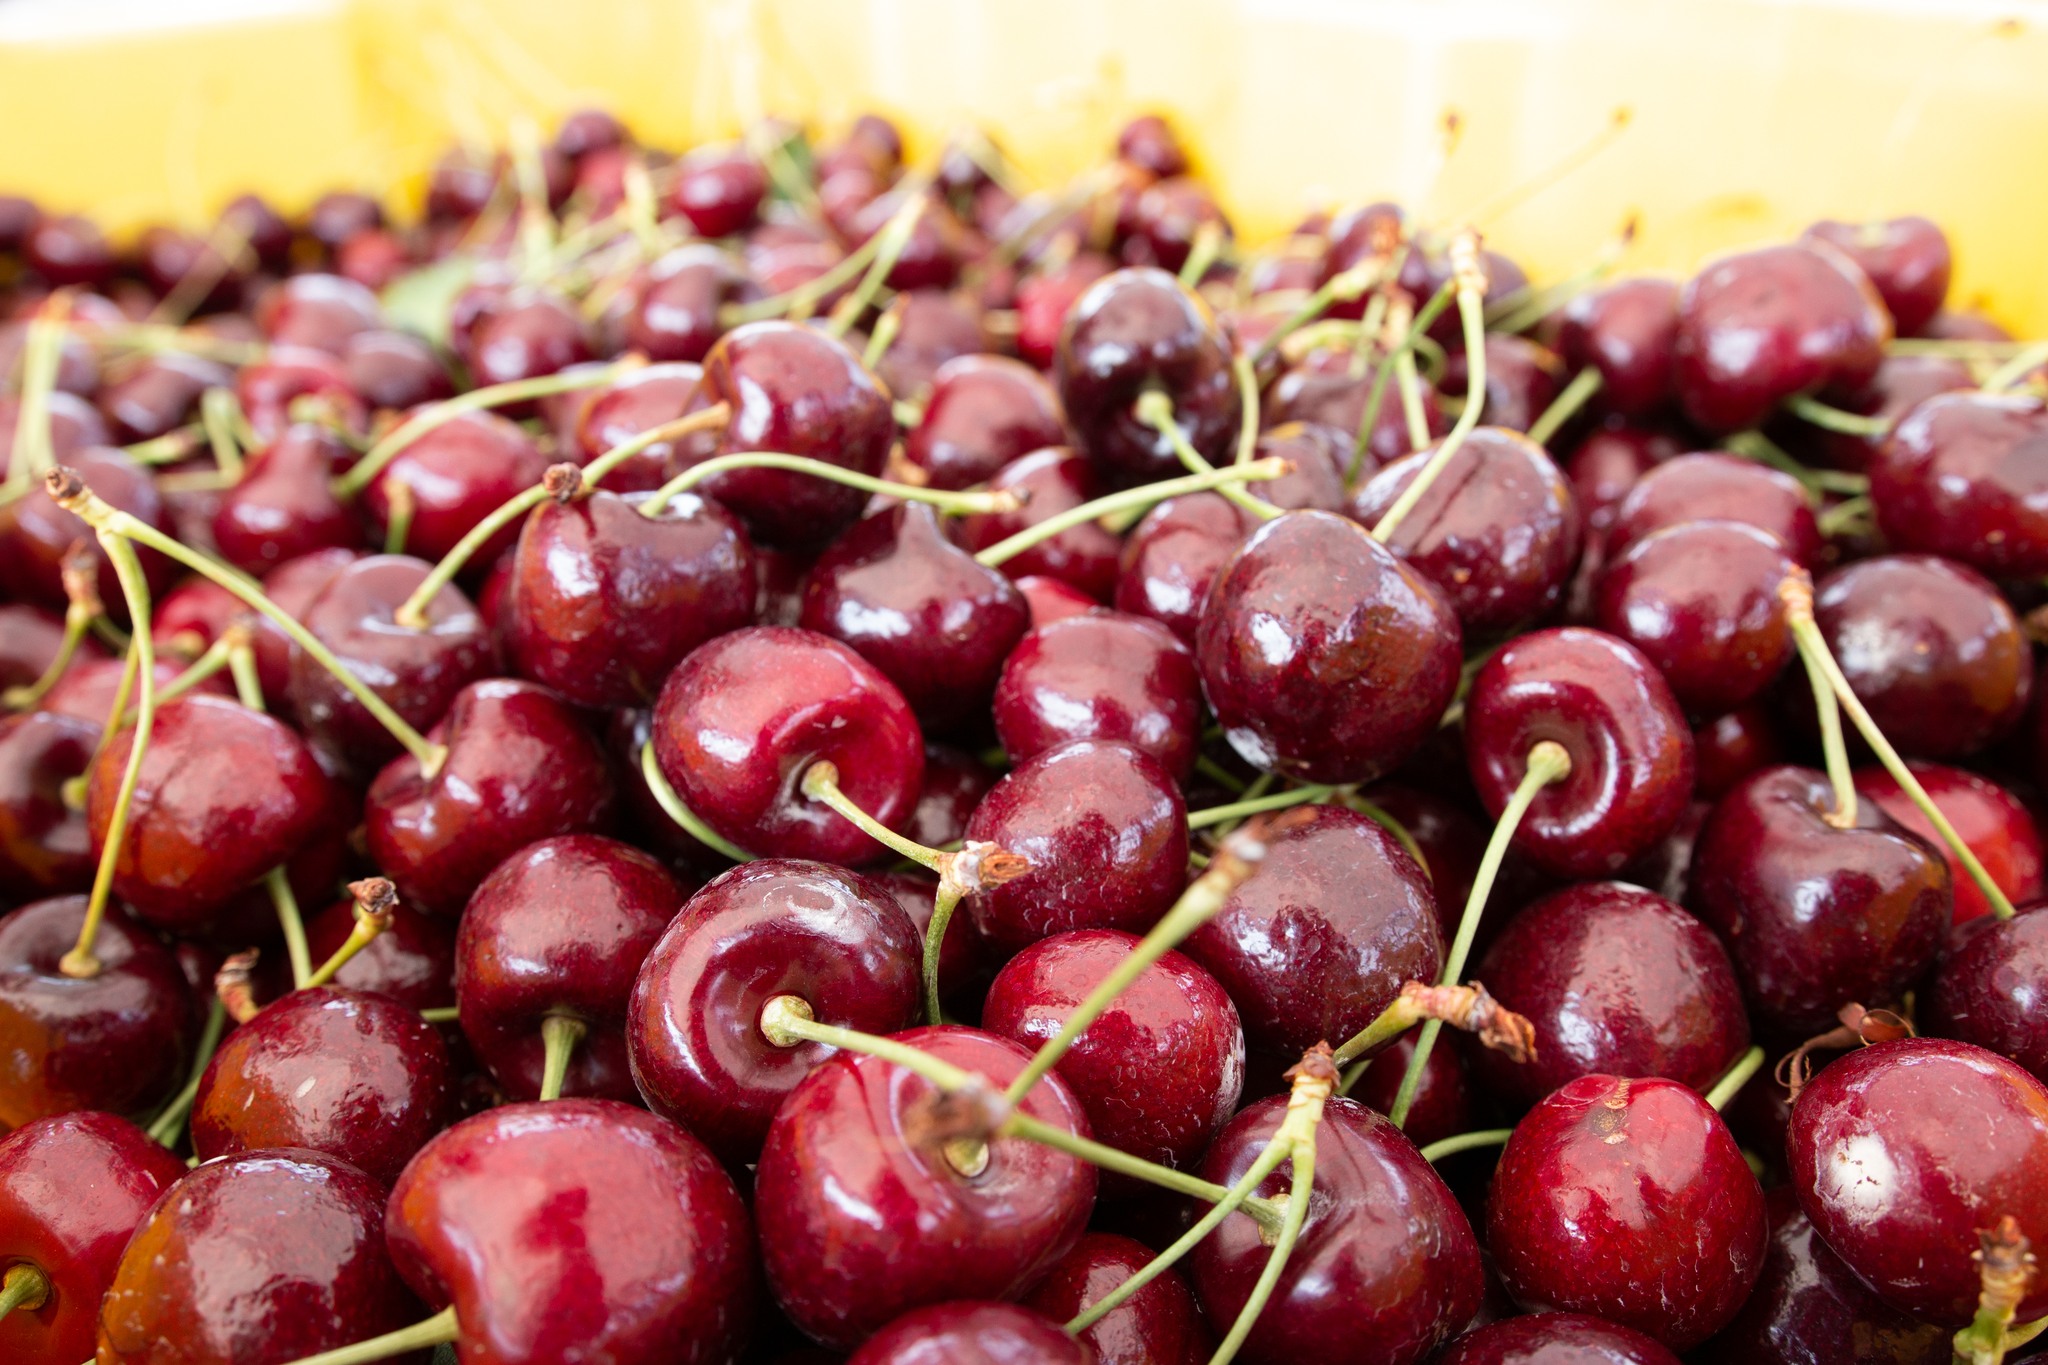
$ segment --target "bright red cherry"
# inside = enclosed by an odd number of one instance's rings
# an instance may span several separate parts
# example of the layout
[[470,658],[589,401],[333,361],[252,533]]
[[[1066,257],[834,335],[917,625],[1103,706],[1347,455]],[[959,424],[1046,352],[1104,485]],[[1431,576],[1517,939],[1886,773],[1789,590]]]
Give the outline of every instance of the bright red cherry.
[[[496,412],[468,412],[422,435],[399,452],[363,493],[363,505],[379,537],[387,539],[402,502],[408,519],[402,545],[407,552],[432,561],[446,556],[479,522],[512,497],[541,481],[549,460],[523,428]],[[491,537],[473,556],[471,563],[487,565],[512,546],[517,531],[508,526]]]
[[994,720],[998,737],[1013,764],[1070,739],[1099,738],[1125,741],[1158,760],[1176,780],[1184,783],[1194,770],[1202,712],[1200,684],[1192,651],[1158,622],[1115,612],[1092,612],[1031,630],[1009,653],[994,693]]
[[[2043,890],[2044,851],[2041,834],[2028,807],[2011,792],[1980,775],[1944,765],[1916,762],[1907,765],[1934,803],[2011,902],[2019,903],[2037,898]],[[1854,780],[1859,794],[1877,802],[1895,821],[1940,849],[1951,867],[1956,924],[1965,923],[1989,913],[1991,907],[1932,824],[1885,769],[1873,766],[1856,770]]]
[[919,1308],[903,1315],[874,1335],[848,1358],[847,1365],[1012,1365],[1097,1365],[1099,1358],[1089,1346],[1064,1334],[1058,1323],[1026,1308],[998,1301],[955,1301]]
[[1929,1034],[1961,1040],[2000,1054],[2048,1082],[2048,1032],[2040,1028],[2040,1012],[2048,997],[2048,920],[2038,903],[2023,906],[2020,914],[2002,921],[1984,917],[1970,922],[1953,935],[1949,954],[1936,972],[1920,1013],[1920,1021]]
[[2048,571],[2048,500],[2041,491],[2048,480],[2048,401],[2036,392],[1989,393],[1971,390],[1931,396],[1903,417],[1869,469],[1878,526],[1898,549],[1943,555],[1997,578],[2033,577]]

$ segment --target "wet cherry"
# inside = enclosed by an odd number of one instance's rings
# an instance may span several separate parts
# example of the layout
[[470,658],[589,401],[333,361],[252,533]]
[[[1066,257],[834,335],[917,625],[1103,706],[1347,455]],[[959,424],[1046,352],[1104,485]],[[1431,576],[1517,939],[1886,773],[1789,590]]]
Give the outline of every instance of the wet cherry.
[[1192,652],[1159,623],[1121,613],[1090,612],[1032,630],[1010,651],[994,693],[993,713],[997,735],[1013,764],[1070,739],[1097,738],[1125,741],[1156,759],[1177,781],[1185,782],[1194,769],[1201,719],[1200,681]]

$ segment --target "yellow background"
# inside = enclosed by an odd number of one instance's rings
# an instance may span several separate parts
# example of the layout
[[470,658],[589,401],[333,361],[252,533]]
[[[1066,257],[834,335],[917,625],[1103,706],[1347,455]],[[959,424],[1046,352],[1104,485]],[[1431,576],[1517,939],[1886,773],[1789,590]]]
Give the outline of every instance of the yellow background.
[[[199,219],[245,187],[297,207],[336,182],[416,193],[422,170],[451,136],[500,139],[520,113],[551,119],[582,103],[611,106],[658,144],[730,136],[759,112],[791,113],[827,130],[869,106],[899,117],[923,153],[963,122],[986,126],[1033,178],[1059,180],[1097,158],[1129,112],[1159,108],[1184,128],[1247,238],[1280,232],[1306,207],[1394,196],[1434,223],[1474,219],[1541,280],[1584,266],[1630,213],[1641,217],[1630,267],[1687,271],[1709,252],[1791,234],[1810,219],[1925,211],[1948,227],[1959,251],[1956,300],[1980,303],[2022,334],[2048,335],[2048,0],[1377,0],[332,0],[289,14],[126,33],[41,34],[0,14],[0,186],[98,213],[118,229],[157,217]],[[1447,154],[1445,113],[1455,111],[1461,131]],[[1512,204],[1501,196],[1529,184],[1543,186]]]

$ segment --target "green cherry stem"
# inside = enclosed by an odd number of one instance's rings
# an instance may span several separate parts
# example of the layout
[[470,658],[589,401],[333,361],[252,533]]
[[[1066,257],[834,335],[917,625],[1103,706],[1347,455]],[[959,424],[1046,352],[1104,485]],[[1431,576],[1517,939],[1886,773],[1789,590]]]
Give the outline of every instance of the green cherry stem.
[[987,567],[998,567],[1037,545],[1065,531],[1115,513],[1146,508],[1185,494],[1215,490],[1241,483],[1270,481],[1284,476],[1291,468],[1290,462],[1275,456],[1115,492],[1053,515],[975,554],[976,561]]
[[933,911],[924,936],[921,968],[926,1020],[928,1024],[936,1025],[943,1022],[940,994],[939,968],[945,936],[953,914],[963,896],[960,888],[942,880],[935,893]]
[[1505,1144],[1511,1138],[1513,1129],[1500,1129],[1480,1130],[1452,1136],[1421,1147],[1420,1152],[1424,1159],[1433,1163],[1445,1156],[1469,1150]]
[[227,661],[238,699],[248,709],[260,712],[266,711],[254,649],[245,630],[231,626],[222,638],[227,641]]
[[0,706],[19,711],[33,710],[69,669],[93,623],[105,612],[97,588],[97,559],[88,543],[82,539],[66,550],[61,570],[61,580],[67,601],[63,632],[59,647],[44,671],[33,683],[0,691]]
[[[1161,390],[1153,389],[1141,394],[1135,405],[1134,415],[1139,422],[1151,427],[1166,438],[1181,463],[1193,474],[1212,473],[1216,467],[1195,448],[1177,422],[1172,399]],[[1218,489],[1223,496],[1262,521],[1280,516],[1281,510],[1255,497],[1239,486],[1225,485]]]
[[459,1006],[425,1007],[419,1011],[422,1018],[430,1023],[438,1024],[459,1022]]
[[1763,1063],[1765,1055],[1762,1046],[1752,1046],[1737,1059],[1710,1088],[1703,1097],[1710,1106],[1718,1112],[1725,1107],[1754,1075]]
[[49,1300],[50,1283],[46,1275],[35,1265],[25,1262],[18,1262],[9,1266],[0,1280],[0,1323],[17,1308],[29,1313],[38,1310]]
[[799,789],[804,796],[825,806],[895,853],[935,873],[943,873],[952,860],[950,855],[912,840],[882,824],[846,795],[839,785],[839,772],[835,764],[827,759],[811,763],[801,778]]
[[[134,796],[153,730],[157,700],[154,651],[150,627],[151,600],[147,580],[133,547],[114,532],[99,529],[95,535],[116,572],[133,626],[129,649],[138,691],[137,714],[129,752],[114,803],[77,943],[60,959],[59,970],[67,977],[88,979],[98,976],[102,965],[93,951],[112,888],[111,884],[125,843]],[[125,698],[117,697],[114,715],[117,719],[125,709]],[[48,479],[55,484],[63,471],[52,468]]]
[[1254,363],[1251,358],[1240,353],[1233,356],[1232,366],[1239,393],[1241,412],[1240,428],[1233,463],[1237,465],[1247,464],[1256,457],[1261,418],[1261,404],[1259,384]]
[[651,740],[643,744],[640,757],[641,772],[657,802],[668,816],[689,835],[727,859],[737,863],[752,862],[754,857],[715,832],[690,810],[660,768]]
[[2048,342],[2036,342],[2019,351],[1986,378],[1981,386],[1985,392],[1996,393],[2004,390],[2038,367],[2048,363]]
[[1202,829],[1270,811],[1326,801],[1338,795],[1341,789],[1331,785],[1311,785],[1273,794],[1255,797],[1188,813],[1187,824],[1190,830]]
[[1866,439],[1882,438],[1890,432],[1892,423],[1889,419],[1850,412],[1824,403],[1808,395],[1796,394],[1784,400],[1783,406],[1786,411],[1808,423],[1834,433]]
[[878,248],[856,288],[834,308],[824,330],[842,338],[872,303],[907,246],[918,222],[930,203],[925,184],[919,179],[906,182],[901,189],[904,201],[876,234]]
[[[1332,1055],[1335,1064],[1342,1067],[1364,1058],[1417,1023],[1431,1020],[1447,1023],[1476,1035],[1486,1046],[1506,1053],[1519,1064],[1534,1059],[1534,1028],[1526,1018],[1501,1006],[1480,983],[1431,985],[1412,980],[1404,982],[1394,1001]],[[1347,1093],[1357,1076],[1347,1076],[1338,1093]]]
[[57,380],[70,305],[70,291],[60,290],[46,301],[26,328],[20,358],[21,376],[12,455],[0,503],[28,494],[35,479],[54,462],[51,432],[50,402]]
[[1198,285],[1221,254],[1225,241],[1222,229],[1213,219],[1202,223],[1197,229],[1187,257],[1177,275],[1178,283],[1191,290]]
[[1760,431],[1751,430],[1732,433],[1723,438],[1720,448],[1727,452],[1765,465],[1786,474],[1802,484],[1815,499],[1821,492],[1833,492],[1851,496],[1866,494],[1869,488],[1868,476],[1832,470],[1817,470],[1806,467]]
[[1605,377],[1596,366],[1589,365],[1580,370],[1529,428],[1526,435],[1537,444],[1546,447],[1559,430],[1602,390]]
[[864,367],[872,371],[887,353],[900,333],[903,317],[903,311],[900,305],[893,305],[878,315],[861,358]]
[[1393,376],[1396,357],[1413,351],[1456,294],[1455,280],[1445,282],[1418,311],[1414,311],[1404,295],[1397,294],[1385,311],[1388,331],[1401,331],[1399,340],[1387,350],[1376,367],[1373,382],[1362,410],[1345,479],[1347,487],[1354,484],[1361,474],[1389,382]]
[[201,398],[201,425],[215,459],[217,470],[229,484],[238,483],[245,469],[243,449],[236,430],[246,423],[237,395],[233,389],[216,386],[204,391]]
[[352,499],[369,487],[397,455],[417,440],[468,413],[549,396],[604,386],[645,365],[639,356],[629,357],[594,370],[579,370],[485,386],[442,401],[414,414],[380,439],[353,467],[333,481],[334,495],[344,500]]
[[295,989],[306,986],[312,973],[312,966],[301,912],[287,872],[282,866],[270,870],[265,877],[265,888],[273,903],[284,940]]
[[108,538],[144,544],[218,585],[276,624],[296,645],[331,675],[414,757],[427,777],[438,772],[447,755],[445,747],[428,741],[296,619],[272,602],[258,586],[125,512],[110,506],[88,490],[74,471],[55,469],[48,483],[58,504],[87,522],[108,544]]
[[[1568,775],[1572,765],[1567,751],[1554,741],[1544,740],[1532,746],[1527,757],[1525,775],[1503,809],[1484,852],[1439,981],[1443,985],[1456,985],[1463,973],[1489,895],[1514,834],[1529,807],[1544,788]],[[1431,1019],[1424,1022],[1389,1116],[1396,1126],[1403,1126],[1414,1101],[1425,1066],[1443,1025],[1441,1020]]]
[[[888,224],[824,273],[784,293],[742,304],[728,305],[720,309],[719,322],[728,328],[754,322],[786,317],[805,318],[811,315],[822,300],[839,289],[853,283],[863,275],[885,245],[884,236],[888,229]],[[908,202],[898,214],[908,211],[911,206]]]
[[397,903],[396,888],[387,878],[373,877],[351,883],[348,888],[354,903],[354,921],[349,935],[327,960],[309,974],[301,985],[306,988],[324,985],[333,979],[339,970],[390,927]]
[[1359,264],[1334,275],[1306,297],[1252,352],[1249,358],[1253,365],[1262,362],[1274,354],[1285,341],[1305,326],[1321,318],[1334,303],[1354,301],[1381,282],[1387,271],[1387,261],[1376,254]]
[[456,1309],[452,1306],[420,1322],[361,1342],[301,1358],[288,1365],[368,1365],[401,1354],[456,1342],[460,1335]]
[[149,1125],[146,1131],[150,1138],[166,1148],[175,1148],[202,1079],[225,1029],[226,1009],[217,996],[211,1002],[186,1083]]
[[640,504],[639,512],[650,519],[660,516],[670,500],[718,474],[739,469],[775,469],[807,474],[840,484],[905,500],[929,503],[941,511],[955,516],[1016,511],[1022,504],[1015,494],[1007,491],[951,492],[884,480],[820,460],[777,452],[749,451],[718,456],[684,470]]
[[543,1074],[537,1098],[542,1101],[552,1101],[560,1098],[568,1067],[575,1050],[587,1033],[587,1025],[580,1019],[564,1014],[551,1014],[543,1019],[541,1029],[544,1051]]
[[1823,815],[1824,822],[1836,829],[1851,829],[1857,824],[1859,798],[1854,783],[1842,727],[1840,706],[1824,665],[1808,633],[1798,629],[1798,623],[1811,623],[1813,618],[1812,586],[1809,578],[1802,572],[1787,579],[1780,587],[1780,597],[1796,649],[1807,673],[1814,698],[1826,770],[1833,790],[1833,809]]
[[1793,612],[1789,623],[1802,652],[1823,672],[1841,707],[1886,770],[1935,829],[1978,888],[1998,919],[2010,919],[2015,913],[2014,906],[1956,830],[1873,720],[1842,672],[1809,609],[1803,620]]
[[1370,532],[1375,540],[1385,544],[1423,497],[1478,425],[1485,402],[1486,364],[1482,307],[1486,280],[1478,261],[1477,236],[1467,231],[1454,239],[1451,249],[1452,268],[1467,357],[1468,374],[1467,400],[1451,430]]

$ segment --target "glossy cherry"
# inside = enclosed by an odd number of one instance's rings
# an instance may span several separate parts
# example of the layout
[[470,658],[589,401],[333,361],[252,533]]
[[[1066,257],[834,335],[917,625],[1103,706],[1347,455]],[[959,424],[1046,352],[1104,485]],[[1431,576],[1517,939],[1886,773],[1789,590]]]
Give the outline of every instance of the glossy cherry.
[[[1018,492],[1026,498],[1025,505],[1017,511],[971,515],[962,519],[959,536],[966,547],[977,552],[1058,514],[1088,502],[1101,492],[1087,460],[1065,447],[1047,447],[1008,463],[988,484],[992,490]],[[1015,580],[1037,574],[1062,581],[1098,602],[1108,602],[1117,585],[1120,545],[1116,536],[1092,521],[1063,531],[1006,561],[1002,570]]]
[[1028,1365],[1096,1365],[1100,1357],[1083,1343],[1066,1335],[1055,1320],[1023,1307],[998,1301],[954,1301],[912,1310],[878,1332],[848,1358],[848,1365]]
[[925,749],[925,778],[916,808],[903,833],[930,848],[946,847],[963,838],[972,812],[1000,776],[975,755],[948,745],[928,742]]
[[963,489],[992,479],[1005,465],[1035,450],[1066,444],[1067,436],[1058,401],[1045,379],[1023,363],[1000,356],[972,355],[948,361],[937,370],[922,416],[904,438],[904,453],[911,463],[924,470],[932,487]]
[[184,1176],[157,1204],[127,1244],[101,1310],[97,1357],[101,1365],[148,1361],[217,1365],[244,1362],[285,1362],[409,1325],[420,1313],[385,1253],[384,1185],[342,1159],[299,1148],[243,1152],[205,1165]]
[[712,238],[732,235],[750,226],[768,189],[768,177],[758,161],[750,154],[735,148],[702,148],[679,159],[671,202],[701,236]]
[[1683,522],[1714,519],[1744,522],[1776,537],[1797,562],[1811,567],[1821,560],[1822,543],[1811,504],[1803,488],[1787,474],[1728,455],[1697,452],[1662,461],[1639,478],[1616,507],[1607,546],[1610,557],[1621,555],[1633,542],[1657,530]]
[[[57,656],[62,644],[64,628],[61,616],[49,609],[24,603],[0,602],[0,688],[26,687],[36,682]],[[82,642],[83,658],[104,658],[104,652],[89,638]]]
[[628,345],[662,366],[660,362],[701,362],[726,328],[718,316],[722,308],[758,299],[761,291],[738,260],[724,250],[707,243],[693,243],[665,253],[648,267],[645,279],[626,314],[623,334]]
[[1518,1316],[1485,1324],[1458,1338],[1433,1365],[1679,1365],[1679,1357],[1656,1340],[1637,1331],[1588,1314],[1547,1312]]
[[979,935],[1005,957],[1051,934],[1080,929],[1107,928],[1143,932],[1174,902],[1186,884],[1188,837],[1184,799],[1170,775],[1151,757],[1121,741],[1085,739],[1062,743],[1017,764],[984,798],[968,824],[967,838],[989,842],[1030,862],[1028,873],[969,897],[962,905]]
[[[121,622],[127,619],[125,599],[111,564],[83,521],[57,506],[40,486],[0,507],[0,585],[11,597],[61,610],[67,602],[62,583],[62,563],[74,542],[87,541],[98,565],[97,587],[106,609]],[[170,531],[169,513],[149,471],[117,448],[88,448],[61,457],[103,501],[160,531]],[[136,549],[152,594],[162,594],[175,579],[172,562],[147,546]]]
[[82,811],[75,810],[64,800],[63,784],[87,772],[101,733],[95,724],[61,713],[41,711],[0,719],[0,875],[16,897],[39,898],[87,890],[96,867],[89,826]]
[[[341,966],[331,983],[352,992],[384,995],[418,1011],[454,1005],[455,929],[446,919],[432,916],[401,900],[391,907],[389,925]],[[349,937],[357,921],[354,898],[344,898],[305,920],[309,957],[315,965],[325,962]],[[270,953],[259,963],[258,974],[266,1000],[283,996],[291,986],[281,954]]]
[[341,354],[351,336],[383,326],[383,315],[376,294],[355,281],[331,274],[305,273],[283,280],[264,294],[253,315],[258,326],[271,344],[308,347]]
[[825,1023],[886,1035],[910,1025],[919,1010],[922,935],[888,887],[857,873],[819,863],[765,858],[727,871],[690,899],[649,952],[634,982],[625,1037],[634,1081],[651,1108],[681,1124],[736,1167],[756,1160],[777,1107],[810,1070],[835,1050],[812,1042],[786,1048],[771,1043],[758,1025],[762,1007],[776,996],[797,995]]
[[1977,388],[1975,376],[1968,363],[1954,356],[1889,353],[1865,391],[1845,406],[1852,412],[1878,419],[1886,428],[1881,434],[1867,435],[1822,430],[1790,417],[1778,419],[1772,426],[1773,433],[1795,449],[1814,451],[1825,463],[1854,472],[1868,472],[1881,455],[1891,430],[1910,412],[1932,396]]
[[[966,1176],[934,1133],[919,1139],[919,1121],[935,1093],[930,1083],[878,1058],[840,1052],[817,1066],[786,1098],[770,1128],[756,1175],[755,1194],[767,1278],[784,1312],[814,1339],[843,1349],[910,1309],[959,1297],[1015,1295],[1076,1244],[1097,1188],[1094,1167],[1049,1147],[1010,1136],[990,1139],[972,1161],[978,1173]],[[942,1026],[909,1030],[900,1040],[1002,1087],[1022,1071],[1029,1055],[1012,1043],[975,1030]],[[1048,1076],[1021,1101],[1023,1113],[1071,1133],[1087,1131],[1079,1104],[1057,1078]]]
[[2048,920],[2038,903],[2024,906],[2020,914],[2004,920],[1981,918],[1959,927],[1925,997],[1918,1019],[1929,1034],[1968,1042],[2001,1055],[2048,1082],[2048,1036],[2040,1027],[2040,1013],[2048,997]]
[[354,459],[340,437],[327,428],[300,423],[289,428],[252,459],[243,479],[223,494],[212,524],[213,541],[225,559],[244,572],[259,576],[289,560],[327,549],[353,549],[362,545],[365,531],[357,515],[334,496],[328,481]]
[[[1416,1144],[1425,1145],[1473,1130],[1479,1097],[1459,1047],[1435,1045],[1428,1054],[1401,1130]],[[1388,1114],[1396,1104],[1418,1041],[1418,1031],[1410,1029],[1371,1057],[1348,1096],[1380,1114]],[[1268,1077],[1268,1090],[1277,1083]]]
[[[1483,1280],[1477,1239],[1453,1196],[1405,1136],[1384,1118],[1346,1099],[1329,1100],[1316,1135],[1315,1193],[1300,1240],[1238,1358],[1261,1365],[1312,1359],[1339,1365],[1415,1365],[1458,1332],[1481,1306]],[[1271,1252],[1252,1218],[1234,1213],[1190,1256],[1190,1278],[1211,1322],[1231,1322],[1242,1309]],[[1277,1095],[1248,1105],[1219,1135],[1202,1164],[1203,1177],[1227,1185],[1242,1177],[1277,1129],[1287,1101]],[[1269,1197],[1286,1194],[1290,1180],[1285,1163],[1257,1191]]]
[[934,289],[904,291],[892,307],[900,320],[896,336],[876,362],[876,373],[890,394],[912,401],[921,401],[934,385],[938,371],[950,361],[987,352],[993,344],[984,328],[981,310],[966,296]]
[[1185,782],[1194,769],[1201,717],[1200,683],[1192,651],[1156,622],[1120,613],[1092,612],[1031,630],[1009,654],[993,697],[996,733],[1013,764],[1067,740],[1085,738],[1119,739],[1154,757],[1178,781]]
[[2030,392],[1996,393],[1968,391],[1934,395],[1904,416],[1869,468],[1879,528],[1896,548],[1942,555],[1998,578],[2031,577],[2048,571],[2048,498],[2041,492],[2048,475],[2048,399]]
[[1724,939],[1760,1031],[1803,1036],[1830,1028],[1840,1007],[1853,1002],[1872,1008],[1890,1006],[1933,964],[1951,916],[1950,870],[1932,845],[1898,825],[1873,801],[1858,801],[1854,828],[1837,829],[1825,818],[1834,810],[1829,780],[1819,771],[1789,766],[1766,769],[1748,778],[1714,805],[1695,844],[1689,879],[1688,906]]
[[472,1365],[544,1365],[574,1357],[716,1365],[738,1358],[751,1329],[757,1293],[749,1215],[729,1175],[700,1143],[670,1122],[617,1102],[565,1098],[544,1104],[509,1104],[459,1123],[425,1146],[393,1188],[384,1229],[400,1276],[426,1301],[455,1308],[462,1359]]
[[1754,704],[1725,713],[1695,728],[1694,737],[1696,765],[1695,790],[1699,798],[1709,802],[1716,801],[1753,772],[1785,762],[1786,749],[1769,706]]
[[510,1094],[523,1100],[538,1095],[544,1065],[543,1022],[550,1014],[574,1018],[586,1027],[569,1060],[563,1093],[613,1099],[635,1097],[627,1056],[628,1001],[640,966],[685,899],[681,884],[653,857],[613,840],[591,835],[575,835],[534,842],[506,860],[478,887],[461,920],[456,941],[455,985],[462,1029],[476,1053]]
[[1952,253],[1945,235],[1937,224],[1924,217],[1914,215],[1855,223],[1827,220],[1814,223],[1802,236],[1808,240],[1825,242],[1853,260],[1880,294],[1900,336],[1919,336],[1941,309],[1947,295],[1952,267]]
[[279,346],[269,348],[262,360],[242,367],[236,375],[235,391],[251,428],[264,443],[276,438],[291,424],[293,403],[302,398],[318,399],[348,430],[359,433],[366,429],[368,414],[362,397],[355,391],[339,359],[323,351],[303,347]]
[[427,341],[410,333],[379,329],[361,332],[348,339],[342,354],[344,372],[351,387],[369,404],[380,409],[401,410],[452,396],[454,387],[440,356]]
[[1205,605],[1195,644],[1205,693],[1234,750],[1258,767],[1301,780],[1355,782],[1382,776],[1415,752],[1433,731],[1458,682],[1460,638],[1456,617],[1432,584],[1355,524],[1328,513],[1300,510],[1266,522],[1219,571]]
[[[513,496],[540,482],[549,460],[521,427],[494,412],[468,412],[428,432],[401,449],[363,493],[363,503],[380,538],[386,538],[403,500],[408,518],[402,545],[408,552],[433,561],[446,556],[479,522]],[[486,541],[473,558],[474,564],[486,565],[510,547],[517,532],[508,526]]]
[[1678,286],[1670,280],[1648,276],[1621,280],[1578,295],[1563,310],[1558,342],[1562,356],[1574,368],[1595,367],[1603,379],[1598,401],[1606,409],[1626,417],[1648,417],[1666,406],[1673,396],[1673,361],[1678,329]]
[[443,721],[428,733],[429,741],[447,746],[447,758],[431,777],[409,753],[393,760],[373,781],[365,805],[366,842],[371,855],[407,901],[429,911],[454,915],[481,881],[502,860],[536,839],[610,829],[614,819],[615,795],[607,757],[579,714],[551,690],[529,683],[495,678],[471,685],[458,694]]
[[[1304,422],[1327,427],[1344,437],[1346,463],[1369,401],[1377,367],[1374,356],[1362,357],[1350,348],[1318,348],[1275,379],[1267,396],[1261,419],[1274,424]],[[1376,468],[1410,454],[1413,449],[1402,402],[1389,392],[1384,395],[1366,444],[1370,460],[1366,469]],[[1449,429],[1434,386],[1426,379],[1417,380],[1424,423],[1433,437],[1441,437]]]
[[[1980,1292],[1979,1235],[2005,1217],[2016,1219],[2021,1235],[2038,1244],[2048,1235],[2048,1086],[2007,1059],[1965,1043],[1943,1039],[1908,1038],[1865,1047],[1833,1061],[1806,1085],[1794,1103],[1787,1138],[1791,1183],[1816,1231],[1856,1274],[1895,1308],[1952,1330],[1970,1322]],[[2014,1320],[2030,1321],[2048,1312],[2048,1285],[2035,1276]]]
[[1124,540],[1114,598],[1117,610],[1160,621],[1186,644],[1193,645],[1211,584],[1219,570],[1256,527],[1247,514],[1217,493],[1198,493],[1167,500],[1152,508]]
[[[1214,1337],[1179,1269],[1170,1268],[1074,1339],[1094,1349],[1098,1365],[1204,1365],[1214,1348]],[[1023,1302],[1057,1322],[1068,1321],[1128,1280],[1154,1258],[1151,1247],[1116,1233],[1090,1231],[1054,1265]]]
[[191,419],[206,388],[233,386],[233,370],[210,359],[180,352],[169,351],[140,358],[129,372],[103,385],[94,400],[118,439],[123,442],[142,442],[164,435]]
[[[2028,807],[2013,793],[1977,773],[1931,763],[1910,762],[1908,768],[2010,901],[2017,903],[2036,899],[2043,890],[2044,849],[2041,834]],[[1991,907],[1930,822],[1885,769],[1873,766],[1856,770],[1854,780],[1859,794],[1877,802],[1894,820],[1940,849],[1951,867],[1957,925],[1988,915]]]

